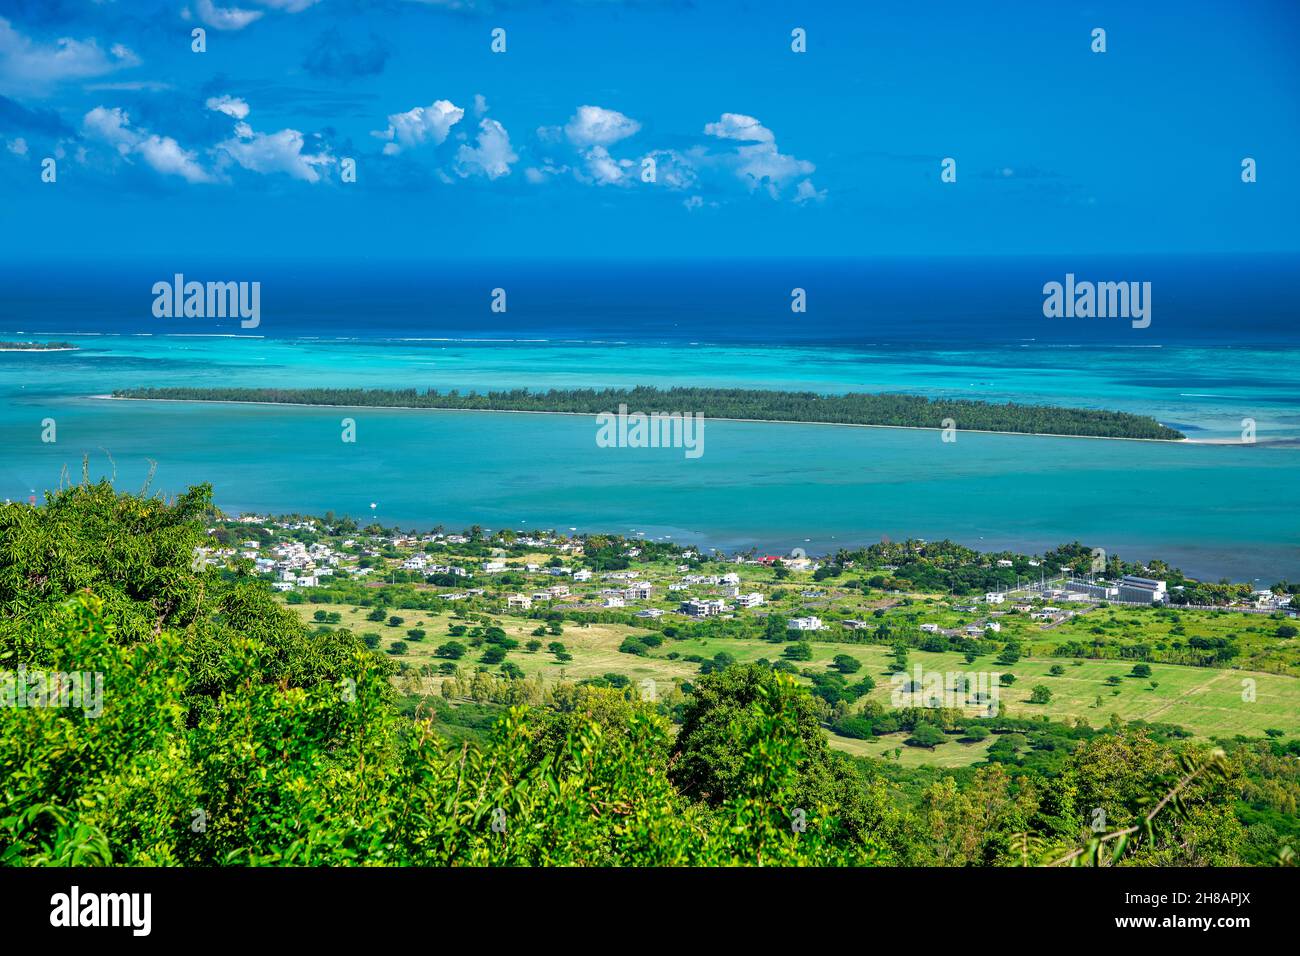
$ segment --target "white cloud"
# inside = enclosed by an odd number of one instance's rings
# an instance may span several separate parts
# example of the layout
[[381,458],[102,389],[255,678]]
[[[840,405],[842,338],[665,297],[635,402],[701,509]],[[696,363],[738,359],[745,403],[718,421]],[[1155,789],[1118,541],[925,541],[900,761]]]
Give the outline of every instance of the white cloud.
[[107,109],[100,106],[88,112],[83,119],[83,128],[87,134],[116,146],[124,156],[139,142],[140,136],[129,128],[129,116],[119,108]]
[[113,146],[121,157],[130,162],[132,156],[138,156],[154,170],[165,175],[177,175],[192,183],[213,182],[213,176],[200,165],[193,151],[185,150],[172,138],[151,133],[147,130],[131,127],[129,115],[119,108],[108,109],[100,106],[88,112],[83,119],[83,130],[90,137],[99,139]]
[[743,114],[723,113],[719,122],[706,124],[704,130],[706,134],[721,138],[755,142],[774,143],[774,135],[755,118]]
[[185,150],[172,138],[151,134],[143,139],[136,148],[139,153],[152,168],[161,173],[171,175],[179,175],[189,183],[211,182],[211,176],[197,163],[194,152]]
[[703,208],[717,208],[720,204],[715,201],[706,201],[699,194],[690,196],[681,203],[688,210],[692,211]]
[[799,183],[795,194],[794,201],[798,203],[803,203],[809,201],[821,202],[825,199],[827,194],[826,190],[817,190],[810,180],[806,179]]
[[252,10],[235,7],[224,8],[218,7],[210,0],[198,0],[196,7],[200,19],[207,25],[217,30],[226,31],[237,31],[243,29],[259,19],[264,15],[262,11]]
[[781,198],[797,182],[792,199],[798,203],[824,200],[826,192],[817,190],[807,177],[817,169],[813,163],[780,152],[773,133],[754,117],[736,113],[723,113],[718,122],[705,124],[704,132],[708,135],[741,143],[730,153],[715,154],[703,151],[691,155],[697,166],[716,167],[729,170],[752,191],[761,188],[775,199]]
[[475,94],[473,104],[473,110],[475,115],[479,117],[483,116],[488,110],[488,105],[485,97],[481,94]]
[[694,187],[699,177],[694,165],[689,158],[674,150],[654,150],[647,155],[655,162],[655,181],[659,184],[675,190],[685,190]]
[[12,153],[19,156],[25,156],[28,151],[28,146],[26,141],[23,137],[19,137],[12,140],[8,141],[6,145],[8,150]]
[[766,186],[773,195],[794,179],[806,176],[814,172],[816,167],[813,163],[780,153],[774,143],[764,143],[741,147],[737,151],[739,162],[736,173],[743,179],[748,180],[751,188]]
[[[211,0],[197,0],[196,7],[200,19],[209,26],[217,30],[230,31],[241,30],[263,17],[265,11],[235,7],[219,7]],[[250,0],[255,4],[268,9],[290,14],[296,14],[308,9],[317,4],[321,0]],[[186,7],[182,12],[183,19],[189,19],[189,11]]]
[[7,19],[0,18],[0,89],[39,89],[64,80],[84,79],[139,65],[140,60],[130,49],[121,44],[113,44],[106,54],[95,39],[81,40],[66,37],[57,39],[51,44],[39,44],[17,32]]
[[85,90],[99,92],[107,91],[112,92],[122,91],[135,92],[158,92],[171,90],[175,87],[169,83],[158,81],[126,81],[124,82],[108,82],[89,84],[85,85]]
[[305,142],[303,134],[298,130],[286,129],[270,134],[256,133],[245,122],[236,126],[236,137],[219,143],[217,147],[245,169],[261,174],[284,173],[294,178],[311,183],[319,182],[321,177],[316,167],[328,166],[335,161],[326,151],[313,154],[304,152]]
[[404,113],[388,115],[389,124],[385,131],[372,131],[372,136],[389,141],[382,151],[389,155],[395,154],[406,148],[416,147],[431,139],[436,146],[445,142],[451,128],[463,118],[465,111],[447,100],[437,100],[428,107],[416,107]]
[[640,130],[641,124],[619,112],[596,106],[585,105],[580,107],[564,128],[564,133],[573,144],[578,147],[607,146],[634,134]]
[[518,160],[518,156],[512,151],[507,130],[496,120],[485,118],[480,123],[480,131],[477,138],[477,148],[462,144],[457,151],[457,173],[463,177],[479,174],[485,175],[491,180],[510,174],[510,164]]
[[211,97],[206,100],[205,105],[207,109],[220,112],[237,120],[244,120],[249,114],[249,106],[244,100],[227,95],[219,97]]
[[557,165],[547,158],[540,167],[530,167],[524,170],[525,179],[532,184],[540,184],[545,182],[550,178],[567,174],[572,171],[569,165]]
[[586,171],[594,182],[599,185],[608,185],[620,183],[625,180],[625,170],[633,164],[628,160],[615,160],[603,146],[593,146],[584,156],[586,163]]
[[315,5],[320,0],[256,0],[260,5],[292,14],[301,12]]

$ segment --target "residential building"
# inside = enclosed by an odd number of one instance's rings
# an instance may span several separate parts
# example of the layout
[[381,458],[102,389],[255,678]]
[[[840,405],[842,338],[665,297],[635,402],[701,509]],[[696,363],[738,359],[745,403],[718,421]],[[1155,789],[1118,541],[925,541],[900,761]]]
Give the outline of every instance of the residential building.
[[787,627],[792,630],[805,631],[819,631],[825,629],[825,626],[819,617],[813,616],[809,616],[790,619]]
[[690,616],[699,618],[716,616],[726,609],[726,605],[721,600],[711,600],[691,599],[683,602],[679,607],[679,611]]

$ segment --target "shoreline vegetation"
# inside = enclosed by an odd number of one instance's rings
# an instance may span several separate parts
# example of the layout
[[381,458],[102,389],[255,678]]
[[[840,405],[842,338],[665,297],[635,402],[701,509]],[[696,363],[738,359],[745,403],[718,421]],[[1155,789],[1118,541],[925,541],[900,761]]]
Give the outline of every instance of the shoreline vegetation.
[[116,390],[107,398],[287,405],[549,413],[592,415],[614,412],[621,405],[640,413],[701,413],[706,419],[801,424],[824,424],[967,431],[1062,437],[1097,438],[1179,442],[1188,440],[1182,432],[1159,423],[1154,418],[1122,412],[1011,403],[995,404],[963,399],[936,399],[898,393],[825,395],[812,392],[684,387],[665,389],[639,386],[625,389],[569,389],[532,392],[522,389],[486,393],[406,389],[133,388]]
[[13,351],[70,351],[79,350],[79,346],[69,342],[0,342],[0,352]]

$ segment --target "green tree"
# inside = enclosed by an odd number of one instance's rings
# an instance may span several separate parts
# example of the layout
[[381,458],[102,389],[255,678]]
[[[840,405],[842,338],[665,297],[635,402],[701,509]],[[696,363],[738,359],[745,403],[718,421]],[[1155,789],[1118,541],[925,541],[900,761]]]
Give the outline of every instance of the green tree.
[[861,669],[861,662],[856,658],[850,655],[844,654],[836,654],[832,661],[832,666],[842,674],[848,675],[856,672]]
[[931,724],[923,723],[917,723],[914,728],[912,733],[904,742],[910,746],[932,749],[946,741],[946,737],[940,729]]

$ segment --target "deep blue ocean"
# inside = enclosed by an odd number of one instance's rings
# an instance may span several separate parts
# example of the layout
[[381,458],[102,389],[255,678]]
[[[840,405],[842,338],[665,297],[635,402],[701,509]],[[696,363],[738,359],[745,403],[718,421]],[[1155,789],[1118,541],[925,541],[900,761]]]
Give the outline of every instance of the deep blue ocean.
[[[190,281],[260,281],[262,321],[255,334],[278,338],[407,337],[794,344],[934,346],[994,346],[1023,342],[1100,345],[1106,347],[1188,344],[1258,347],[1300,344],[1300,260],[1293,256],[1222,258],[1087,258],[1056,256],[1012,259],[765,260],[689,262],[445,262],[375,263],[359,260],[272,266],[243,262],[96,263],[74,268],[1,270],[0,330],[13,332],[190,333],[243,332],[236,321],[153,317],[151,286],[181,273]],[[1151,327],[1138,330],[1122,319],[1044,319],[1043,283],[1062,280],[1068,272],[1090,281],[1135,281],[1152,283]],[[492,289],[506,290],[506,312],[491,312]],[[806,290],[807,311],[791,312],[791,291]]]

